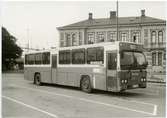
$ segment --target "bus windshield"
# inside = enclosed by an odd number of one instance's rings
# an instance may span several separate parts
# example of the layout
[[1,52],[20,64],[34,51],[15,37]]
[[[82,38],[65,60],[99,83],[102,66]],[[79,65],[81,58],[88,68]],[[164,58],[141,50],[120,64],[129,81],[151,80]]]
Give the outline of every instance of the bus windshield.
[[145,55],[141,52],[137,52],[127,51],[123,51],[122,53],[121,51],[121,55],[120,64],[122,69],[125,68],[125,69],[129,67],[133,68],[134,70],[134,68],[138,69],[136,68],[146,67],[147,65]]

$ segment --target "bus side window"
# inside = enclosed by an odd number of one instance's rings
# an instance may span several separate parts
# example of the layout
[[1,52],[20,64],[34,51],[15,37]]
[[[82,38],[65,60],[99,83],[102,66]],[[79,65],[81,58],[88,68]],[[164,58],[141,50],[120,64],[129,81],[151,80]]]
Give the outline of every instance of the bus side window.
[[30,58],[29,60],[30,55],[27,55],[27,64],[30,64]]
[[41,53],[37,53],[35,56],[35,64],[41,64],[42,62],[42,54]]
[[28,55],[25,55],[25,63],[27,66],[28,62]]
[[117,69],[116,68],[117,63],[117,59],[116,56],[117,58],[116,53],[108,53],[108,69],[113,70]]
[[70,50],[65,50],[63,51],[59,51],[59,64],[70,64],[71,62],[71,54]]
[[63,64],[63,63],[64,58],[63,60],[64,53],[61,51],[59,51],[59,64]]
[[43,64],[50,64],[50,53],[48,52],[44,52],[42,55],[42,60]]
[[30,54],[28,57],[28,64],[32,65],[35,64],[35,55],[34,54]]
[[90,64],[93,62],[100,62],[102,64],[104,61],[104,48],[98,47],[94,48],[88,48],[87,51],[87,63]]
[[96,52],[95,48],[88,48],[87,51],[87,63],[90,64],[92,63],[90,62],[96,61]]
[[71,62],[71,52],[69,51],[68,50],[65,54],[66,57],[65,64],[70,64]]
[[96,53],[96,57],[97,61],[102,61],[100,62],[104,63],[104,48],[99,48],[101,47],[97,48]]
[[85,62],[85,49],[78,49],[76,50],[72,50],[72,63],[75,64],[84,64]]

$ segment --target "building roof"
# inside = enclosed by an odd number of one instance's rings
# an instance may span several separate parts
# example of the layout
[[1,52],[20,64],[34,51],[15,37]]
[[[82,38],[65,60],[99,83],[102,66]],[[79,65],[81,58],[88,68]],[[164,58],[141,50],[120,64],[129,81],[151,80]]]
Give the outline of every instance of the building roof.
[[[111,26],[109,27],[116,25],[116,18],[100,18],[96,19],[89,19],[75,23],[61,27],[58,27],[59,30],[64,29],[82,28],[85,28],[97,26]],[[142,24],[140,25],[144,24],[143,25],[156,23],[157,24],[166,24],[166,20],[164,20],[160,19],[147,16],[140,16],[136,17],[119,17],[118,19],[119,25],[131,25]]]

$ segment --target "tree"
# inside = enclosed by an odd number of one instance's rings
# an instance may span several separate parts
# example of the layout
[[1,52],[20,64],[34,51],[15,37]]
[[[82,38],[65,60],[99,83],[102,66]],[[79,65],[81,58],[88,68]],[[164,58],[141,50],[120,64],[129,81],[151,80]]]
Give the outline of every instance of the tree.
[[20,57],[22,54],[22,50],[16,43],[17,39],[8,32],[6,28],[2,27],[2,70],[10,69],[11,68],[11,64],[15,62],[15,59]]

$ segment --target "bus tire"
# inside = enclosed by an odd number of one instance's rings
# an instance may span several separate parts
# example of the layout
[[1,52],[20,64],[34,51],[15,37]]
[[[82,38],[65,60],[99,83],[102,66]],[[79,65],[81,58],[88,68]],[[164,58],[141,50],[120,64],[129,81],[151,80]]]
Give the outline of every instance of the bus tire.
[[90,78],[89,76],[83,76],[80,83],[81,90],[87,93],[91,93],[92,92],[92,88]]
[[35,84],[39,86],[42,85],[41,80],[41,76],[38,72],[36,75],[35,73],[34,82]]

